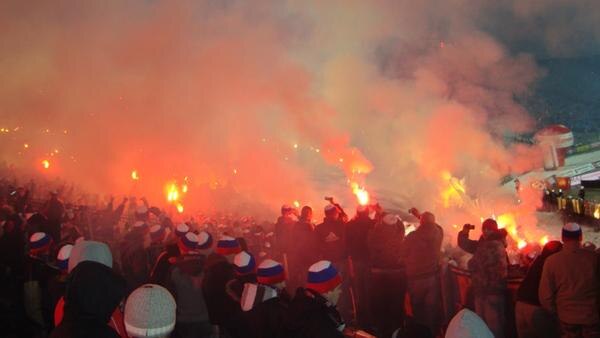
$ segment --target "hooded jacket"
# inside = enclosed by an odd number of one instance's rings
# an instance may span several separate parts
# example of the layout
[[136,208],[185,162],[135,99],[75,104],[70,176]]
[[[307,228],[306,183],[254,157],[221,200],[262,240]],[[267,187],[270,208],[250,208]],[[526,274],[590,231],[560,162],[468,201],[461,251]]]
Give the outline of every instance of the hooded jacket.
[[501,295],[505,293],[507,289],[508,263],[505,247],[506,231],[499,231],[485,239],[480,241],[472,258],[469,262],[469,269],[472,274],[471,278],[472,284],[472,288],[475,294],[497,294]]
[[287,318],[285,320],[283,337],[306,338],[327,338],[344,337],[342,332],[345,325],[339,313],[335,307],[328,304],[325,298],[310,289],[299,288],[290,306]]
[[414,231],[407,235],[403,243],[401,253],[406,269],[406,274],[409,279],[415,279],[428,277],[433,275],[438,272],[439,268],[440,253],[443,236],[443,229],[438,225],[434,223],[426,224],[421,225]]
[[120,336],[108,325],[111,315],[125,295],[125,281],[119,276],[114,273],[112,269],[102,264],[90,261],[79,263],[73,270],[68,279],[65,297],[65,312],[63,321],[51,334],[50,338],[67,337],[84,337],[99,338],[112,337],[116,338]]

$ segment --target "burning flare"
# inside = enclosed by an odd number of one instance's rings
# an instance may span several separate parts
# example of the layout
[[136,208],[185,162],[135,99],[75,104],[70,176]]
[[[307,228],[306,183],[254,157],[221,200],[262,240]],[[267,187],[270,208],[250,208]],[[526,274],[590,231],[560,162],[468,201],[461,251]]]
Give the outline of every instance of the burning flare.
[[44,169],[49,169],[50,165],[50,162],[48,160],[44,160],[41,162]]
[[137,170],[134,170],[131,172],[131,176],[132,180],[136,181],[140,179],[139,175],[138,174]]
[[364,188],[359,186],[357,182],[352,182],[351,184],[352,192],[356,195],[359,205],[364,206],[369,204],[370,196],[369,198],[369,193]]
[[444,208],[449,208],[454,206],[459,207],[463,206],[464,202],[463,197],[466,193],[466,189],[464,179],[459,179],[455,177],[448,171],[442,171],[442,178],[445,182],[445,186],[442,190],[440,194],[443,204]]

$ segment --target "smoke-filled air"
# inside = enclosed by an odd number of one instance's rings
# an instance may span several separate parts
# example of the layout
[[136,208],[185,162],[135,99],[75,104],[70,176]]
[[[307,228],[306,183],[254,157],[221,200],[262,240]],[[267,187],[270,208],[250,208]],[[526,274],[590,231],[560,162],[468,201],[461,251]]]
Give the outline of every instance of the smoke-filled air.
[[[48,1],[32,5],[22,1],[0,2],[0,118],[2,122],[0,153],[5,163],[30,172],[31,176],[59,179],[84,191],[141,196],[190,214],[218,210],[275,216],[282,204],[307,204],[321,210],[324,195],[334,196],[347,208],[376,201],[388,209],[405,211],[412,206],[434,212],[446,230],[495,215],[503,226],[534,226],[541,193],[525,188],[519,205],[512,191],[501,190],[501,178],[542,166],[542,156],[537,146],[506,142],[510,136],[533,132],[538,126],[521,103],[546,71],[535,63],[535,55],[573,55],[598,42],[597,11],[590,10],[593,1],[502,1],[492,4],[487,1],[204,1]],[[544,240],[533,228],[508,229],[515,240]],[[581,20],[553,20],[556,12],[568,9]],[[586,30],[586,41],[576,38]],[[526,23],[536,20],[535,30]]]

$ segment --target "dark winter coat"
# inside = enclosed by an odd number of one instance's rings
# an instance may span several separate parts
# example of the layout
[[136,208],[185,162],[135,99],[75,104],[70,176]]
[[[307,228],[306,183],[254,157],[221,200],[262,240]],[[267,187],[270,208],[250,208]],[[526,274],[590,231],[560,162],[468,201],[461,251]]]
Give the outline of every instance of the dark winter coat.
[[498,232],[498,234],[489,237],[484,240],[480,241],[474,254],[468,265],[471,272],[472,289],[475,294],[496,294],[503,295],[507,289],[508,263],[506,254],[504,232]]
[[290,298],[285,290],[280,292],[277,297],[269,299],[257,304],[248,312],[244,312],[244,316],[249,324],[249,333],[248,337],[273,338],[285,337],[284,326],[285,317],[290,305]]
[[327,260],[334,262],[338,262],[347,259],[346,236],[346,225],[340,220],[333,220],[325,218],[323,223],[319,224],[316,229],[317,239],[321,258]]
[[[535,260],[529,268],[524,279],[521,283],[517,292],[517,301],[525,302],[531,305],[541,306],[538,293],[539,291],[539,286],[545,261],[549,257],[560,250],[557,244],[557,250],[551,251],[545,247],[541,254]],[[561,244],[560,248],[562,248]]]
[[274,229],[275,237],[275,247],[278,252],[282,254],[286,252],[293,241],[292,233],[292,229],[296,222],[293,218],[289,217],[285,217],[281,216],[278,219]]
[[328,305],[326,300],[320,295],[308,289],[299,288],[290,306],[284,325],[284,334],[280,337],[307,338],[327,338],[344,337],[342,331],[344,324],[339,313],[336,308]]
[[372,231],[369,232],[367,241],[371,264],[373,268],[384,269],[399,269],[403,267],[401,264],[401,252],[405,229],[403,225],[389,225],[381,223],[375,226]]
[[233,266],[223,256],[212,254],[207,258],[205,275],[202,288],[211,324],[216,325],[224,325],[227,321],[228,316],[235,304],[226,292],[226,283],[235,277]]
[[209,322],[208,313],[202,289],[204,278],[203,270],[204,268],[205,256],[197,254],[192,255],[185,255],[179,258],[172,268],[168,288],[172,293],[176,300],[177,306],[177,322]]
[[439,269],[440,251],[443,238],[443,230],[438,224],[422,224],[414,231],[407,235],[403,243],[401,253],[406,269],[406,274],[409,279],[422,278],[430,276],[436,273]]
[[64,317],[60,325],[56,327],[50,336],[52,338],[89,338],[119,338],[118,334],[107,325],[114,310],[119,304],[125,295],[125,281],[111,269],[102,264],[90,261],[85,261],[78,264],[69,276],[65,298]]
[[367,243],[369,231],[374,228],[375,222],[367,216],[358,217],[350,221],[346,225],[346,246],[348,255],[351,256],[353,261],[360,261],[364,262],[368,260],[369,256],[368,244]]

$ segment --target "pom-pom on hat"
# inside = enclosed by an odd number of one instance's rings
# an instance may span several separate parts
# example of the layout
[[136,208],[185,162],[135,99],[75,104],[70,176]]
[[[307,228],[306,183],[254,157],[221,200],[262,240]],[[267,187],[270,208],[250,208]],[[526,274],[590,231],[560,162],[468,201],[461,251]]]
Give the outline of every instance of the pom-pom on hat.
[[63,271],[67,271],[68,269],[68,264],[71,254],[72,248],[73,250],[73,245],[69,244],[65,244],[67,245],[62,246],[58,252],[57,257],[56,263],[60,270]]
[[241,252],[241,248],[239,243],[235,238],[228,236],[222,236],[220,240],[217,242],[216,253],[222,255],[226,256],[227,255],[233,255]]
[[36,232],[30,236],[29,242],[30,246],[30,254],[38,254],[43,252],[49,250],[50,247],[53,241],[51,237],[47,234],[43,232]]
[[258,266],[257,275],[257,281],[261,284],[269,285],[273,285],[279,283],[284,282],[286,279],[285,271],[282,265],[278,262],[271,259],[266,259]]
[[184,223],[180,223],[182,224],[177,225],[175,230],[175,234],[180,237],[184,236],[184,235],[190,231],[190,229],[188,225]]
[[197,235],[198,239],[198,249],[202,250],[206,250],[211,248],[213,243],[212,235],[206,231],[202,231]]
[[568,223],[563,226],[562,231],[562,236],[563,238],[574,239],[579,239],[582,235],[582,231],[580,226],[576,223]]
[[163,241],[166,236],[166,229],[160,225],[155,225],[150,228],[150,237],[152,242],[154,243],[158,243],[162,241]]
[[234,267],[236,274],[241,276],[251,274],[256,272],[256,263],[253,255],[245,251],[242,251],[235,256],[233,261]]
[[335,268],[330,261],[323,260],[314,264],[309,268],[308,273],[307,283],[306,287],[322,294],[326,293],[334,289],[342,283],[341,278],[339,274]]
[[167,337],[174,329],[176,321],[176,304],[175,300],[168,290],[161,286],[153,284],[146,284],[133,291],[127,299],[125,306],[124,321],[126,331],[129,336],[134,338],[143,337]]

